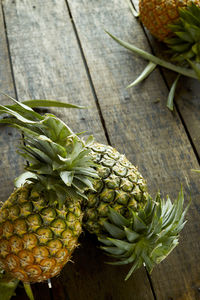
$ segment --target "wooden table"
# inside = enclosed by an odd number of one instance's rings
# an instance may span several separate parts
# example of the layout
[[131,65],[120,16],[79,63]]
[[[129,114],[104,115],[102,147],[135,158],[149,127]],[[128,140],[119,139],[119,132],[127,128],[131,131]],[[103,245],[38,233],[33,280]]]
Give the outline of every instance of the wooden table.
[[[150,277],[143,268],[135,272],[128,281],[124,283],[124,278],[130,266],[110,266],[103,263],[108,259],[98,248],[96,238],[86,233],[80,240],[80,246],[75,252],[73,259],[74,263],[68,263],[59,277],[52,279],[52,290],[46,283],[32,285],[36,300],[153,300],[200,300],[200,175],[190,171],[199,168],[200,148],[200,83],[186,78],[181,78],[176,95],[176,104],[173,114],[166,107],[168,87],[174,74],[158,69],[143,83],[132,89],[125,88],[142,71],[147,62],[131,53],[114,42],[104,31],[105,29],[121,38],[149,51],[158,49],[155,41],[146,34],[138,20],[133,17],[127,0],[2,0],[0,14],[0,90],[21,100],[37,98],[41,99],[56,99],[81,105],[88,106],[85,110],[51,109],[51,111],[67,122],[75,131],[86,131],[93,134],[98,141],[111,144],[128,157],[139,169],[148,182],[150,192],[154,195],[159,189],[164,197],[168,193],[173,200],[183,184],[186,201],[193,200],[188,214],[188,222],[181,235],[180,244],[166,260],[156,267]],[[13,180],[23,169],[24,162],[15,152],[20,136],[14,129],[1,127],[0,132],[1,167],[0,172],[1,201],[5,201],[13,189]],[[17,288],[16,300],[27,299],[22,288]],[[9,103],[5,97],[1,96],[0,101],[4,104]]]

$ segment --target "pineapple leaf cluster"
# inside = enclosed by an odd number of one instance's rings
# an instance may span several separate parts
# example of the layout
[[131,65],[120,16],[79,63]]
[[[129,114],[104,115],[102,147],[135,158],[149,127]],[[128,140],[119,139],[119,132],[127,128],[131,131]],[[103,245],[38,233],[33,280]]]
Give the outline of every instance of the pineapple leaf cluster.
[[172,59],[173,61],[180,62],[191,60],[194,60],[197,64],[200,63],[200,7],[196,5],[192,2],[190,5],[184,8],[179,8],[179,13],[180,17],[175,23],[168,25],[174,35],[171,37],[167,37],[164,41],[168,46],[172,50],[169,52],[173,54]]
[[45,190],[49,195],[49,199],[53,199],[56,193],[61,207],[66,198],[66,194],[70,197],[85,197],[84,193],[85,189],[93,189],[92,178],[98,178],[94,163],[89,155],[90,151],[86,146],[92,142],[92,136],[85,142],[79,138],[77,134],[74,134],[70,128],[63,122],[55,116],[50,114],[41,115],[25,104],[19,102],[12,98],[16,105],[8,107],[0,105],[0,112],[9,114],[14,117],[2,119],[0,123],[8,123],[12,126],[23,132],[25,143],[20,149],[18,153],[24,157],[29,163],[25,168],[27,172],[21,175],[16,181],[16,185],[19,186],[23,184],[28,180],[34,183],[35,190]]
[[128,85],[128,88],[132,87],[140,83],[144,80],[154,71],[157,66],[160,66],[168,69],[177,73],[179,73],[178,74],[171,87],[168,95],[167,102],[167,108],[172,111],[173,111],[173,106],[174,106],[173,102],[175,94],[176,87],[179,79],[181,75],[199,80],[200,80],[200,72],[199,63],[195,62],[191,60],[188,60],[189,65],[190,63],[191,68],[186,67],[184,66],[180,66],[170,62],[162,59],[137,47],[134,45],[124,41],[120,39],[108,32],[107,32],[109,36],[119,44],[125,48],[129,50],[135,54],[138,55],[148,61],[148,63],[144,70],[142,72],[132,83]]
[[184,218],[187,211],[188,207],[184,210],[183,209],[184,198],[182,189],[177,199],[172,205],[172,203],[169,196],[165,202],[158,194],[154,202],[149,195],[146,206],[137,212],[131,211],[132,216],[130,218],[126,218],[111,208],[109,212],[109,221],[104,223],[105,228],[109,234],[99,238],[99,241],[105,244],[101,248],[108,254],[119,261],[109,263],[115,265],[121,265],[131,263],[133,264],[126,278],[127,280],[134,271],[144,265],[150,273],[155,265],[161,262],[178,244],[178,237],[179,233],[183,228],[186,222]]

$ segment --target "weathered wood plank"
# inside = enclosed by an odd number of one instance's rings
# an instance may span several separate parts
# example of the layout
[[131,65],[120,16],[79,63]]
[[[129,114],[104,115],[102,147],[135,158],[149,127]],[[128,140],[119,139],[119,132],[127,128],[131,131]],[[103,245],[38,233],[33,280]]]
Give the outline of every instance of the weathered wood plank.
[[32,284],[32,290],[35,300],[53,300],[51,294],[51,290],[50,290],[48,285],[47,282],[42,282],[44,283],[40,283]]
[[[63,270],[59,278],[63,283],[64,291],[68,291],[69,299],[72,300],[86,299],[99,300],[141,300],[154,300],[144,271],[140,269],[130,280],[125,282],[124,279],[130,268],[130,266],[113,267],[104,263],[110,259],[107,257],[102,255],[101,249],[96,249],[97,245],[95,237],[86,233],[84,237],[80,241],[80,246],[76,251],[73,258],[74,264],[68,264]],[[71,272],[69,272],[69,268],[73,270],[73,277]],[[76,291],[72,296],[71,290]],[[87,248],[87,252],[83,250]],[[80,278],[84,275],[84,278]]]
[[[200,84],[198,81],[190,79],[185,77],[186,78],[181,78],[178,86],[177,91],[175,98],[175,103],[176,103],[184,122],[192,141],[199,158],[200,158],[200,113],[199,115],[200,109]],[[166,77],[170,87],[172,83],[170,79],[172,75],[170,75]]]
[[[132,42],[137,46],[150,51],[146,39],[138,22],[133,18],[126,1],[97,1],[93,0],[89,1],[84,0],[76,1],[69,0],[70,9],[74,20],[97,94],[107,129],[110,137],[111,143],[123,152],[127,154],[128,158],[138,165],[143,174],[148,179],[149,189],[152,193],[159,189],[165,194],[169,193],[171,197],[175,197],[180,189],[181,182],[184,187],[186,198],[192,197],[192,202],[188,216],[189,221],[181,236],[180,245],[160,266],[155,269],[152,276],[153,284],[158,299],[198,299],[199,275],[199,205],[200,194],[199,189],[199,175],[191,173],[190,169],[199,167],[186,133],[177,113],[172,114],[166,108],[167,88],[159,72],[155,71],[150,78],[141,85],[133,89],[126,90],[125,86],[129,84],[134,77],[142,71],[146,62],[132,55],[126,50],[117,45],[104,33],[103,27],[124,40]],[[158,103],[153,103],[158,99],[161,99]]]
[[96,104],[93,97],[88,79],[81,58],[80,53],[67,9],[65,1],[46,0],[42,1],[33,0],[31,1],[24,0],[20,1],[16,0],[12,1],[4,0],[4,8],[11,54],[16,84],[16,88],[20,99],[34,99],[38,98],[47,99],[58,99],[62,101],[84,105],[90,109],[79,111],[73,111],[66,109],[53,109],[59,117],[64,117],[66,121],[73,125],[73,129],[81,132],[87,130],[89,135],[92,131],[92,127],[96,129],[96,135],[105,141],[101,123],[97,111]]
[[[64,101],[68,101],[87,106],[90,108],[86,110],[69,112],[65,110],[51,110],[63,119],[68,121],[73,128],[78,131],[88,130],[89,133],[93,132],[98,140],[102,142],[106,142],[102,125],[99,117],[94,98],[81,56],[80,50],[75,37],[74,30],[69,17],[66,4],[64,0],[26,1],[12,1],[4,0],[4,6],[9,42],[17,91],[20,99],[35,98],[56,98]],[[103,262],[106,258],[94,247],[88,239],[83,239],[84,248],[82,247],[80,252],[76,252],[74,256],[75,265],[68,264],[62,275],[56,279],[55,288],[62,282],[64,291],[67,290],[70,300],[77,299],[78,295],[83,299],[94,299],[100,295],[101,299],[111,299],[105,294],[116,295],[116,299],[122,299],[123,296],[130,300],[133,290],[135,299],[152,299],[150,287],[144,270],[139,271],[133,280],[124,285],[123,278],[120,273],[122,268],[116,268],[106,267],[102,262],[100,266],[99,261]],[[60,294],[60,299],[67,299],[65,294],[62,290]],[[91,266],[89,253],[93,257]],[[66,283],[66,277],[70,279],[70,284]],[[54,298],[56,299],[56,293],[53,288]],[[138,286],[142,287],[142,291],[137,289]],[[89,274],[92,266],[93,274]],[[121,281],[115,279],[121,277]],[[123,274],[127,271],[126,267]],[[54,288],[54,279],[52,282]],[[94,270],[102,270],[99,272]],[[127,291],[122,289],[127,288]]]
[[[0,184],[1,190],[0,201],[5,201],[13,190],[13,182],[14,178],[19,175],[22,169],[22,159],[17,157],[16,150],[16,146],[20,137],[20,135],[16,133],[16,131],[10,128],[5,128],[2,124],[0,134],[0,146],[1,150],[0,161]],[[14,89],[11,71],[8,52],[5,33],[3,17],[1,7],[0,8],[0,75],[0,91],[10,94],[12,96],[14,96]],[[5,96],[0,95],[0,104],[6,104],[10,103]]]
[[[186,129],[197,154],[200,159],[200,117],[199,113],[200,109],[200,82],[197,80],[181,76],[178,82],[174,99],[174,102],[184,123]],[[170,90],[170,88],[177,76],[177,74],[165,69],[162,69],[162,72],[167,83]],[[146,30],[148,37],[155,54],[158,54],[160,51],[160,45]],[[167,97],[166,100],[167,103]]]

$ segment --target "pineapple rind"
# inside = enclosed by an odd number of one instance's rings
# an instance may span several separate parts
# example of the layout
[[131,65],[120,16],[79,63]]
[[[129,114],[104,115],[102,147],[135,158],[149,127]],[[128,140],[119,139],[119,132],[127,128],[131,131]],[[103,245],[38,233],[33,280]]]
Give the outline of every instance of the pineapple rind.
[[124,155],[120,154],[117,150],[110,146],[95,143],[89,147],[91,147],[91,155],[97,165],[96,168],[100,179],[94,179],[93,185],[96,191],[90,191],[86,192],[87,200],[85,201],[84,216],[83,222],[86,229],[90,232],[98,235],[105,232],[104,223],[108,218],[109,209],[110,207],[128,218],[131,209],[136,211],[144,206],[147,200],[147,191],[146,182],[135,166],[130,163]]
[[60,210],[55,200],[54,205],[49,205],[44,192],[40,194],[35,198],[31,195],[33,184],[26,184],[26,185],[14,191],[0,210],[0,263],[2,268],[16,278],[25,282],[40,282],[58,274],[70,258],[73,251],[78,245],[78,238],[82,231],[82,215],[80,202],[73,203],[71,199],[67,200]]

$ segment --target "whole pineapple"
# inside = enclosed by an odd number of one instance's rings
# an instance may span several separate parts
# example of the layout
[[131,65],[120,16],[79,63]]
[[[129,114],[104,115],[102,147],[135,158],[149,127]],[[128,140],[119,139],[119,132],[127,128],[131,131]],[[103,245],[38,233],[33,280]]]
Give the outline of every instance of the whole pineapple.
[[[164,259],[178,243],[178,234],[185,224],[184,217],[186,209],[183,213],[183,194],[181,193],[173,205],[169,198],[166,202],[158,196],[154,201],[147,192],[146,183],[142,176],[134,166],[125,157],[112,147],[94,142],[91,136],[85,143],[72,133],[68,126],[56,117],[48,114],[43,117],[32,111],[28,111],[27,107],[20,107],[17,114],[12,109],[7,110],[4,106],[0,106],[0,110],[14,115],[17,119],[6,119],[2,122],[9,122],[15,127],[22,130],[25,134],[27,145],[23,149],[22,155],[30,161],[30,165],[26,167],[28,174],[24,173],[20,179],[23,183],[28,179],[34,191],[29,192],[28,201],[25,201],[25,212],[31,214],[23,217],[28,219],[27,225],[34,229],[34,233],[41,246],[49,247],[51,232],[55,233],[53,240],[57,238],[58,244],[63,245],[63,234],[68,228],[72,221],[73,226],[69,227],[71,234],[65,234],[67,246],[73,240],[72,245],[68,250],[73,250],[77,244],[77,238],[81,231],[81,223],[82,215],[80,211],[80,204],[84,214],[83,223],[84,227],[92,233],[96,234],[99,239],[105,246],[101,247],[109,254],[120,260],[114,264],[121,264],[134,263],[127,277],[128,278],[134,270],[145,264],[149,271],[153,270],[154,265]],[[4,233],[4,226],[9,235],[5,237],[5,248],[1,260],[4,268],[8,268],[7,259],[10,249],[9,240],[17,234],[13,231],[12,226],[15,220],[9,218],[7,224],[5,219],[0,227]],[[54,197],[48,193],[49,189],[57,193],[58,206],[61,210],[64,204],[71,217],[66,214],[56,210],[58,218],[55,217]],[[26,183],[21,190],[17,190],[9,199],[8,203],[14,202],[17,207],[20,200],[16,201],[14,194],[27,189]],[[5,203],[6,216],[11,214],[13,204],[7,207]],[[29,268],[25,267],[23,271],[31,281]],[[44,210],[52,219],[45,228],[47,219]],[[37,205],[38,193],[43,202]],[[42,190],[50,196],[44,200]],[[23,234],[27,235],[27,229],[22,228]],[[34,257],[33,249],[38,246],[34,245],[30,252]],[[55,254],[47,256],[51,259],[55,259]],[[54,232],[56,223],[58,232]],[[23,241],[19,235],[19,244]],[[40,259],[36,266],[40,268]],[[20,219],[18,209],[17,220]],[[43,237],[39,240],[38,233]],[[79,195],[81,200],[76,200]],[[76,236],[74,241],[71,237]],[[49,203],[47,208],[45,202]],[[45,189],[40,188],[45,185]],[[68,208],[72,206],[72,211]],[[43,268],[41,272],[45,273]]]
[[84,196],[84,191],[86,187],[92,188],[91,177],[97,177],[96,171],[93,168],[94,163],[89,156],[89,150],[85,148],[85,144],[61,121],[51,115],[41,116],[26,105],[16,103],[11,109],[0,105],[1,112],[9,113],[19,119],[8,118],[1,121],[8,122],[15,127],[23,131],[25,139],[26,145],[21,147],[21,155],[30,162],[26,167],[27,172],[23,174],[16,181],[19,188],[14,191],[3,205],[0,211],[0,267],[16,278],[25,282],[40,282],[58,274],[69,259],[73,251],[78,246],[78,238],[82,231],[82,219],[81,202]]

